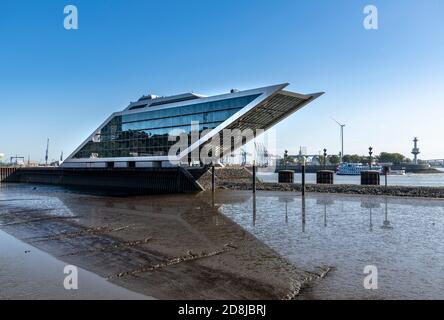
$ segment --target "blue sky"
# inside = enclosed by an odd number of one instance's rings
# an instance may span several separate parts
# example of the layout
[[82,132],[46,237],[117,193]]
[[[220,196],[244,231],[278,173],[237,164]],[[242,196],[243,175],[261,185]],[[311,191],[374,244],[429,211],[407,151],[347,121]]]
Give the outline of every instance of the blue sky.
[[[325,147],[333,154],[340,150],[339,129],[331,117],[346,123],[345,140],[345,153],[366,153],[369,145],[374,146],[375,152],[388,151],[410,153],[413,136],[419,136],[422,158],[444,158],[444,146],[442,139],[444,112],[444,2],[440,0],[398,0],[384,1],[366,0],[311,1],[281,0],[189,0],[185,1],[57,0],[33,1],[3,0],[0,12],[0,152],[8,156],[17,154],[43,162],[47,136],[51,139],[50,158],[57,159],[62,149],[67,156],[111,113],[122,109],[142,95],[148,93],[167,95],[191,91],[207,94],[223,93],[232,88],[246,89],[289,81],[291,90],[303,93],[326,91],[325,95],[316,102],[277,125],[278,147],[294,153],[302,146],[307,146],[309,153],[316,153]],[[75,4],[79,11],[79,30],[68,31],[63,28],[63,7],[69,4]],[[376,5],[379,11],[379,29],[370,31],[363,28],[363,8],[368,4]]]

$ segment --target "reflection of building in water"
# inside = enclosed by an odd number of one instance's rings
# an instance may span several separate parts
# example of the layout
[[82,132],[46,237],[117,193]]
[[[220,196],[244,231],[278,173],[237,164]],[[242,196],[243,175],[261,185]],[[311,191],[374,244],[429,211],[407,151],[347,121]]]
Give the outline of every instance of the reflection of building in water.
[[393,227],[391,225],[389,220],[388,219],[388,201],[386,197],[385,199],[385,207],[384,205],[385,218],[381,227],[381,228],[386,229],[393,229]]
[[252,199],[253,203],[253,226],[257,225],[256,224],[256,193],[253,193]]
[[[360,196],[352,195],[342,196],[335,194],[318,194],[310,193],[308,199],[316,200],[316,206],[322,206],[324,218],[324,226],[327,226],[329,212],[337,210],[341,212],[347,212],[349,205],[354,203],[359,204],[361,208],[368,209],[370,230],[373,230],[373,216],[375,212],[379,214],[379,210],[374,209],[381,209],[383,213],[385,212],[384,228],[389,229],[393,227],[388,217],[389,205],[401,206],[424,207],[441,207],[443,202],[437,201],[431,201],[426,199],[412,198],[383,197],[381,196]],[[279,196],[279,201],[286,205],[285,201],[289,202],[292,201],[299,200],[298,196],[291,197],[289,196]],[[306,226],[306,222],[304,219],[307,213],[305,208],[304,208],[302,220],[304,221],[304,229]],[[288,209],[291,213],[291,204]],[[335,204],[339,204],[337,206],[333,207]]]
[[294,202],[294,198],[286,196],[280,196],[278,199],[280,203],[285,203],[285,223],[288,224],[288,203]]
[[369,223],[370,231],[373,231],[372,212],[372,209],[380,208],[380,203],[377,199],[367,198],[361,200],[361,207],[369,209]]
[[306,216],[306,197],[304,196],[302,196],[302,208],[301,212],[302,226],[302,232],[305,232]]
[[327,206],[334,205],[335,201],[333,199],[329,198],[317,198],[316,204],[318,205],[322,205],[324,209],[324,227],[327,227]]
[[[230,219],[220,213],[213,203],[228,203],[239,204],[250,201],[251,194],[240,195],[235,198],[219,198],[217,193],[214,200],[211,193],[185,196],[168,196],[120,198],[111,198],[66,194],[57,195],[63,207],[71,214],[80,216],[76,221],[69,220],[47,221],[41,225],[41,233],[46,232],[50,235],[58,234],[62,230],[72,230],[72,234],[82,234],[89,230],[100,230],[85,237],[75,237],[45,242],[45,250],[64,261],[77,265],[106,277],[124,272],[136,272],[137,280],[130,276],[119,277],[119,285],[136,285],[139,291],[163,299],[167,298],[238,299],[242,298],[255,299],[281,299],[292,293],[309,275],[298,269],[275,251],[266,245]],[[158,268],[155,272],[143,270],[150,266],[161,265],[166,261],[172,260],[185,256],[188,261]],[[140,243],[139,239],[150,239]],[[217,215],[217,222],[213,219]]]

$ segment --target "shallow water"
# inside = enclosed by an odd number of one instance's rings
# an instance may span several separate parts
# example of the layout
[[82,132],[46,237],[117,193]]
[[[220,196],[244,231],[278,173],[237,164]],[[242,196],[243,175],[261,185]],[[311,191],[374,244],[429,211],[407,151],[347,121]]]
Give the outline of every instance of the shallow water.
[[[120,197],[108,197],[76,193],[61,187],[23,184],[9,184],[0,186],[0,229],[52,255],[61,261],[84,268],[120,286],[160,299],[281,299],[298,294],[302,284],[317,277],[296,267],[221,213],[206,194],[162,195],[124,198]],[[34,280],[20,273],[11,275],[10,281],[20,283]],[[26,293],[28,288],[22,286],[20,290]],[[39,268],[40,264],[36,263],[34,267]]]
[[[291,193],[258,193],[254,205],[254,198],[242,203],[222,205],[221,211],[269,246],[294,263],[306,268],[316,265],[327,265],[335,268],[325,279],[306,289],[301,299],[444,299],[444,245],[442,241],[444,234],[444,200],[432,200],[347,196],[310,194],[305,200],[305,215],[301,197]],[[363,272],[366,265],[375,265],[378,270],[378,290],[365,290],[363,283],[365,276]]]
[[149,299],[149,297],[138,294],[117,286],[94,274],[78,267],[78,290],[66,290],[63,283],[66,276],[64,269],[67,264],[58,260],[46,253],[20,241],[0,230],[0,299],[52,299],[120,299],[124,300],[129,299]]
[[[154,274],[140,275],[134,282],[124,283],[127,288],[150,294],[158,288],[162,290],[157,293],[161,298],[190,296],[211,298],[248,296],[263,297],[267,294],[253,282],[241,284],[242,278],[231,278],[238,273],[263,285],[263,279],[280,291],[287,280],[299,276],[302,270],[315,271],[321,266],[329,266],[333,268],[324,279],[317,280],[304,289],[298,299],[444,299],[444,246],[442,242],[444,234],[444,200],[365,196],[308,194],[304,201],[298,193],[284,192],[258,192],[255,198],[249,191],[219,191],[215,194],[149,196],[129,198],[116,198],[79,195],[59,187],[23,185],[0,185],[0,217],[3,224],[0,229],[8,230],[22,239],[37,239],[48,233],[78,230],[63,220],[47,220],[60,217],[76,223],[91,226],[134,226],[116,234],[111,238],[94,235],[44,243],[51,255],[74,258],[85,269],[105,274],[124,268],[133,268],[143,261],[140,250],[146,248],[150,254],[161,252],[170,257],[178,257],[191,248],[192,252],[210,251],[222,248],[227,243],[234,243],[237,248],[222,255],[184,263]],[[137,298],[141,297],[84,270],[86,281],[78,284],[86,290],[67,291],[62,287],[64,259],[57,259],[0,231],[0,298],[7,298]],[[115,235],[128,240],[140,239],[148,235],[154,240],[132,252],[129,247],[126,251],[113,250],[104,255],[103,246],[115,245]],[[378,267],[378,290],[366,290],[363,285],[364,269],[368,264]],[[209,279],[210,274],[220,274],[227,278]],[[49,211],[44,215],[35,215],[31,210]],[[45,221],[32,221],[41,216],[45,217]],[[18,208],[27,212],[14,214]],[[211,271],[203,277],[201,270]],[[287,263],[294,266],[295,270],[288,269]],[[235,295],[238,290],[246,290],[240,295]],[[164,284],[161,289],[156,282]],[[190,288],[181,292],[179,288]]]

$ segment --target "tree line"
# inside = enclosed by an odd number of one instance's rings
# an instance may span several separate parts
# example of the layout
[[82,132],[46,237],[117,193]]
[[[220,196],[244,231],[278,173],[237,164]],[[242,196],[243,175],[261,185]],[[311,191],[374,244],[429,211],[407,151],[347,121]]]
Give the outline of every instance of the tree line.
[[[378,155],[372,155],[372,162],[384,163],[403,164],[407,164],[412,162],[412,160],[399,153],[382,152]],[[363,156],[355,154],[351,155],[344,155],[343,162],[352,163],[358,163],[367,164],[371,161],[369,156]],[[281,164],[287,163],[288,164],[296,164],[301,162],[301,159],[298,157],[287,156],[281,159]],[[340,164],[340,155],[327,155],[327,164]],[[319,158],[320,164],[324,163],[324,156],[320,154]]]

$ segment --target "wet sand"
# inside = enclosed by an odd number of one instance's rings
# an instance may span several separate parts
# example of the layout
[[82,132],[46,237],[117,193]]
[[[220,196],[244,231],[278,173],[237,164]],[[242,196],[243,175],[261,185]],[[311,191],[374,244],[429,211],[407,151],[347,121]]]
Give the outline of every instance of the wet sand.
[[[300,269],[222,214],[212,202],[211,194],[150,196],[125,198],[115,198],[80,194],[56,187],[13,184],[2,186],[0,196],[0,229],[16,238],[37,248],[68,264],[75,265],[96,274],[112,283],[139,293],[161,299],[294,299],[308,283],[324,275],[327,266],[317,266],[306,270]],[[224,202],[229,203],[229,196]]]
[[[14,237],[49,254],[65,264],[73,264],[91,272],[113,284],[147,296],[162,299],[443,299],[444,277],[442,270],[444,263],[444,200],[350,195],[308,194],[304,201],[296,192],[258,192],[254,198],[249,191],[218,190],[215,196],[207,192],[191,195],[172,195],[119,198],[80,194],[58,187],[23,185],[2,185],[0,191],[0,229]],[[366,290],[363,285],[365,265],[376,265],[379,273],[379,290]],[[34,282],[32,278],[19,276],[10,278],[10,282]],[[8,288],[9,298],[16,294]]]
[[66,290],[63,285],[66,274],[64,274],[65,263],[36,248],[22,242],[0,230],[0,246],[1,250],[0,257],[0,299],[21,299],[25,300],[44,299],[58,300],[63,299],[95,299],[106,300],[110,299],[127,300],[140,300],[151,299],[150,297],[135,293],[126,289],[119,287],[92,273],[82,269],[78,270],[79,281],[77,290]]

